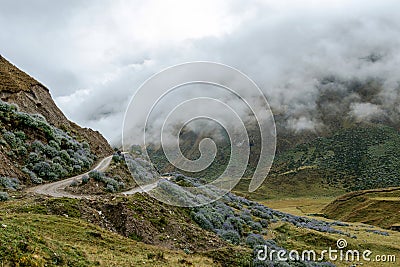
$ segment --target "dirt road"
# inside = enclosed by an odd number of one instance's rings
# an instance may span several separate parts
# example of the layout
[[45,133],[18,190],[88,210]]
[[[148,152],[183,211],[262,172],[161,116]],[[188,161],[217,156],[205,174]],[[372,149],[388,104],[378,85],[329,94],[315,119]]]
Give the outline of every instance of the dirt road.
[[[82,198],[88,196],[82,195],[74,195],[66,191],[65,192],[65,188],[71,184],[75,180],[80,181],[84,175],[88,174],[89,172],[82,174],[66,179],[54,182],[41,185],[27,189],[26,191],[29,192],[56,197]],[[91,170],[105,171],[108,167],[112,159],[112,155],[105,158],[94,168]]]
[[[87,173],[82,174],[66,179],[33,187],[26,190],[28,192],[44,195],[55,197],[81,198],[90,198],[90,195],[76,195],[69,193],[64,189],[69,186],[74,180],[81,181],[82,177],[90,172],[85,172]],[[137,193],[148,192],[153,189],[157,187],[158,182],[157,182],[139,187],[120,193],[126,196],[127,195],[131,195]],[[94,168],[91,170],[96,170],[104,172],[110,164],[113,156],[109,156],[105,158]],[[168,176],[169,177],[161,177],[161,179],[168,179],[172,178]]]

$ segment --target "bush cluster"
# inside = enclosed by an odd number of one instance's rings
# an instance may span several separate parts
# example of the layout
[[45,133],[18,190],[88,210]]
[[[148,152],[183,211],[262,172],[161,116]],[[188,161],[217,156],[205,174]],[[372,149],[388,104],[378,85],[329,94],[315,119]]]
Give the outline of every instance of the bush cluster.
[[149,162],[139,157],[134,159],[130,156],[128,154],[125,158],[127,166],[131,173],[135,178],[135,180],[141,182],[146,183],[150,183],[157,179],[158,175],[157,171],[154,168]]
[[20,186],[20,182],[17,178],[1,177],[0,178],[0,187],[5,188],[3,189],[14,190],[18,190]]
[[5,201],[9,200],[9,196],[7,192],[0,192],[0,201]]
[[[81,173],[83,171],[89,169],[95,159],[95,155],[91,153],[89,145],[86,141],[79,142],[64,131],[48,124],[43,116],[36,114],[29,114],[17,111],[17,108],[5,102],[0,101],[0,125],[3,123],[14,124],[11,130],[2,129],[1,136],[2,144],[9,146],[8,155],[21,164],[21,170],[29,176],[32,183],[38,184],[45,180],[55,180]],[[33,132],[42,137],[41,140],[29,140],[27,132]]]
[[113,193],[113,192],[117,192],[125,188],[125,186],[124,182],[115,180],[116,179],[107,176],[102,172],[96,170],[92,170],[94,171],[89,172],[89,175],[82,178],[82,182],[83,184],[88,183],[91,178],[95,181],[103,183],[105,186],[106,191]]

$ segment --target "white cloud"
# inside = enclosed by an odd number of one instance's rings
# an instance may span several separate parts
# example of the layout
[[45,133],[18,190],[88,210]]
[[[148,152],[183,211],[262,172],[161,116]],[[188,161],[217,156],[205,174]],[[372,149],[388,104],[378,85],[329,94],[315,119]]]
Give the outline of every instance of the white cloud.
[[[124,112],[131,95],[149,76],[171,65],[193,60],[208,60],[229,64],[243,71],[256,81],[274,106],[284,105],[293,118],[299,118],[292,122],[298,128],[310,128],[315,119],[308,116],[315,105],[316,81],[324,75],[332,74],[345,79],[354,78],[380,77],[384,82],[385,96],[398,89],[400,54],[400,18],[397,13],[400,8],[400,2],[394,0],[378,1],[345,0],[325,1],[246,1],[242,0],[222,1],[155,1],[63,1],[40,0],[22,5],[15,1],[4,2],[0,11],[0,34],[1,53],[6,57],[49,87],[58,104],[68,117],[84,126],[89,126],[99,130],[111,141],[118,140]],[[374,52],[382,54],[382,59],[373,64],[362,59]],[[353,113],[361,108],[353,105]]]
[[369,103],[352,103],[350,107],[351,109],[350,114],[356,118],[356,120],[361,121],[369,120],[378,118],[384,115],[384,111],[377,105],[376,105]]

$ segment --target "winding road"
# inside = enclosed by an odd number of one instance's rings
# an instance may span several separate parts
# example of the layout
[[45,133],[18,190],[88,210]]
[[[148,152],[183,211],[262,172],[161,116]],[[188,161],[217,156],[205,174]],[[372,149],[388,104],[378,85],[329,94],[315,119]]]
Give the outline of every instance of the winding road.
[[[76,195],[66,191],[65,188],[69,186],[74,180],[81,181],[83,176],[88,174],[90,171],[88,172],[69,178],[62,180],[33,187],[27,189],[26,192],[56,197],[81,198],[90,198],[92,195]],[[139,187],[134,188],[124,192],[120,193],[126,196],[127,195],[131,195],[137,193],[148,192],[153,189],[157,187],[158,182],[153,183]],[[96,170],[103,172],[107,169],[111,162],[113,156],[108,156],[101,160],[99,164],[94,168],[91,171]],[[170,177],[160,177],[163,179],[170,179]]]
[[[62,180],[33,187],[26,190],[28,192],[56,197],[82,198],[87,196],[83,195],[75,195],[65,191],[65,188],[71,184],[74,180],[81,181],[82,177],[91,171],[85,173],[66,179]],[[104,172],[110,164],[113,156],[108,156],[100,161],[100,162],[96,167],[91,170],[96,170]]]

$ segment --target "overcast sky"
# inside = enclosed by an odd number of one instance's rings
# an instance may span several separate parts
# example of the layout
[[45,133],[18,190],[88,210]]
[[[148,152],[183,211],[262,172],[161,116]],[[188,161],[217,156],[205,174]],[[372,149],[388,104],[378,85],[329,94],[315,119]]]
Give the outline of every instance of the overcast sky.
[[[130,98],[137,88],[150,76],[171,65],[194,60],[208,60],[227,64],[239,69],[255,80],[268,97],[270,103],[290,105],[294,110],[303,106],[312,106],[316,80],[327,73],[345,77],[383,77],[388,92],[397,88],[400,68],[400,1],[395,0],[365,1],[334,0],[280,1],[251,1],[243,0],[223,1],[213,0],[191,1],[184,0],[156,1],[151,0],[133,1],[80,1],[76,0],[64,1],[45,0],[25,1],[0,0],[0,53],[12,62],[47,86],[56,102],[67,117],[81,125],[101,131],[110,142],[119,142],[123,115]],[[381,55],[383,59],[377,64],[368,64],[362,59],[373,53]],[[298,123],[309,123],[306,118],[299,118]],[[366,103],[361,108],[371,110]]]

